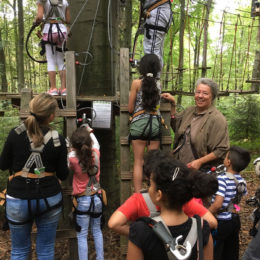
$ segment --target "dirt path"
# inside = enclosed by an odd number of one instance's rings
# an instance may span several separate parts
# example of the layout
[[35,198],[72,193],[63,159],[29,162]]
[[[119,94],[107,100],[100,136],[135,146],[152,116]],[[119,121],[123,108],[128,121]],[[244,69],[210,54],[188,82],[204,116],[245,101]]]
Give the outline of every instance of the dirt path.
[[[248,196],[242,200],[241,205],[241,210],[240,214],[241,220],[240,245],[240,259],[242,255],[251,239],[248,232],[252,225],[252,223],[249,217],[253,210],[253,208],[245,204],[245,200],[250,197],[254,195],[255,191],[260,185],[260,179],[257,178],[255,174],[243,174],[243,175],[247,181],[248,192]],[[119,236],[114,233],[107,228],[104,228],[103,232],[104,238],[104,242],[105,260],[116,260],[120,259]],[[10,237],[9,231],[4,232],[0,230],[0,259],[5,260],[10,259],[10,250],[11,246]],[[68,246],[68,241],[56,241],[55,255],[55,259],[60,260],[67,260],[69,251]],[[92,239],[90,236],[89,241],[89,260],[95,260],[95,255],[94,244]],[[33,255],[32,259],[36,259],[35,252],[35,245],[33,245]]]

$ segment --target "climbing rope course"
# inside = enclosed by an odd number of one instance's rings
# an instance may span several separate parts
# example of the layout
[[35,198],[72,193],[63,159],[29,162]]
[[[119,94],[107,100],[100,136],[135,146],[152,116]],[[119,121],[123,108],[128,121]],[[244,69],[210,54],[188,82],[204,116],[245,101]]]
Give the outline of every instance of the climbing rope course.
[[[194,92],[194,84],[197,78],[201,77],[202,71],[206,72],[206,76],[215,80],[219,85],[222,92],[231,93],[232,91],[237,92],[250,91],[252,81],[256,82],[260,79],[253,77],[254,64],[259,46],[257,40],[257,36],[260,26],[258,20],[259,17],[253,16],[249,8],[244,10],[240,8],[229,8],[223,9],[219,8],[216,1],[190,0],[186,0],[185,4],[184,31],[184,65],[180,66],[178,54],[179,54],[179,45],[180,39],[179,35],[181,8],[178,2],[172,1],[173,22],[165,39],[164,52],[164,66],[161,77],[164,90],[169,90],[176,92],[181,89],[184,95]],[[98,13],[101,8],[101,0],[96,0],[94,9],[88,18],[91,24],[85,48],[75,53],[76,57],[76,63],[79,69],[79,79],[77,89],[77,94],[80,94],[85,78],[88,65],[92,66],[95,59],[95,54],[91,48],[96,28],[98,23]],[[130,49],[130,58],[136,61],[136,66],[143,53],[143,20],[141,13],[137,16],[142,4],[140,1],[133,1],[132,27],[132,46]],[[46,63],[46,57],[40,55],[39,39],[36,35],[37,27],[38,26],[34,25],[24,33],[26,33],[25,49],[28,55],[25,61],[26,64],[30,57],[34,62],[25,65],[33,67],[39,66],[38,74],[46,77],[46,70],[39,64]],[[113,31],[113,0],[108,0],[106,3],[106,23],[108,44],[110,48],[109,60],[110,64],[112,86],[115,87],[115,49],[118,45],[115,39],[115,35]],[[93,8],[93,0],[83,0],[78,3],[78,9],[75,13],[67,34],[74,33],[76,25],[80,23],[79,19],[83,17],[91,2]],[[18,43],[4,44],[7,55],[12,56],[15,48],[18,48]],[[34,85],[33,78],[29,76],[25,85]],[[63,40],[62,50],[65,50],[67,38]],[[205,39],[205,30],[208,24],[208,39]],[[204,57],[205,40],[207,48],[207,56]],[[202,61],[203,59],[207,61],[207,66],[203,68]],[[179,82],[180,76],[184,86],[180,89]],[[28,24],[31,20],[26,18],[24,22]],[[4,30],[9,31],[8,27],[2,29],[2,35]],[[6,32],[5,38],[8,43],[8,37]],[[10,51],[6,48],[13,48]],[[46,81],[42,80],[45,85]],[[115,93],[115,89],[111,92]]]

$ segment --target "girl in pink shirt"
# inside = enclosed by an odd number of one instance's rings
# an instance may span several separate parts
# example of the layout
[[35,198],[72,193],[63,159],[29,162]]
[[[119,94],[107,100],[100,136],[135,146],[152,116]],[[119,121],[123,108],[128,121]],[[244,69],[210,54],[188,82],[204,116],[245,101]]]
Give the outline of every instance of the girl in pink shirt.
[[94,238],[96,253],[98,260],[104,259],[103,244],[103,237],[101,229],[101,219],[103,203],[101,197],[101,190],[99,182],[100,172],[100,157],[99,144],[94,134],[89,132],[86,127],[80,127],[74,132],[71,137],[72,150],[69,154],[69,166],[73,173],[73,195],[77,198],[76,219],[78,228],[77,232],[79,260],[88,259],[88,246],[87,244],[88,228],[90,224],[92,234]]

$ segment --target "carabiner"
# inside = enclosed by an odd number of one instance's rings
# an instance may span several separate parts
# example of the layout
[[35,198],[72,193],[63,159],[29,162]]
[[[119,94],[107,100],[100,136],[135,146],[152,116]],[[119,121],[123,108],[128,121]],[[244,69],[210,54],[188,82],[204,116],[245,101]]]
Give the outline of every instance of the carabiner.
[[189,241],[187,241],[186,245],[184,245],[178,244],[179,240],[182,239],[182,235],[181,235],[176,238],[175,243],[176,243],[174,251],[170,246],[170,250],[173,255],[179,260],[185,260],[189,258],[191,254],[191,249],[192,251],[191,245]]

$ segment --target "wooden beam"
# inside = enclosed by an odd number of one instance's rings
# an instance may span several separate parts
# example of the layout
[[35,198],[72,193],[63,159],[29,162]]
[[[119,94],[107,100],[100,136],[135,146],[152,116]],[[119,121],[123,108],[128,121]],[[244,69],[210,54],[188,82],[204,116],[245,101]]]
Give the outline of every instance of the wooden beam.
[[[56,116],[61,117],[75,118],[74,119],[75,121],[76,115],[77,114],[75,109],[58,109],[56,113]],[[20,118],[26,118],[30,115],[29,111],[22,111],[21,109],[20,114]]]

